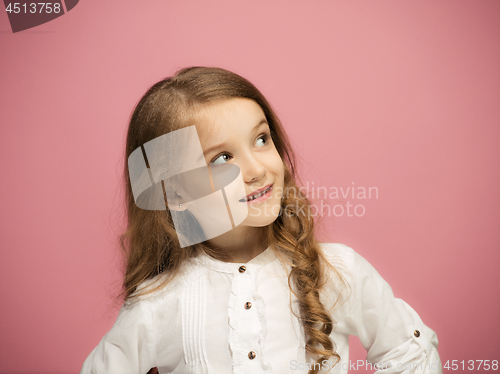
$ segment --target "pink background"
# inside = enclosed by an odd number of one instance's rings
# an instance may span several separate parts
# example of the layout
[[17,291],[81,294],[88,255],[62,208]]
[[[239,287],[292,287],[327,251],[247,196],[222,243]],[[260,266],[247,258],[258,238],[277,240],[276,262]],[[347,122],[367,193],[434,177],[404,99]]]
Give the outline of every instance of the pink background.
[[[81,1],[71,12],[49,23],[13,35],[2,4],[0,18],[0,246],[0,373],[77,373],[86,357],[112,325],[119,309],[111,300],[119,288],[117,236],[123,227],[121,173],[126,124],[136,102],[153,83],[187,65],[217,65],[244,75],[259,87],[275,107],[302,161],[302,179],[312,187],[378,187],[378,199],[344,199],[365,209],[364,216],[324,216],[323,240],[344,242],[369,260],[392,286],[395,295],[407,301],[439,336],[441,360],[500,360],[500,271],[500,1],[145,1]],[[355,338],[351,360],[365,358]],[[334,206],[337,201],[324,199],[323,204]]]

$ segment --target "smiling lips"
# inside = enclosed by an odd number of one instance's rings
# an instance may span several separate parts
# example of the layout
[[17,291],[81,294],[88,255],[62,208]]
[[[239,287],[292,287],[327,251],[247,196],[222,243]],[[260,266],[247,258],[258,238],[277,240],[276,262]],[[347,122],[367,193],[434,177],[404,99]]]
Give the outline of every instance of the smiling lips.
[[268,198],[269,197],[272,190],[272,185],[270,185],[249,195],[245,198],[238,201],[243,202],[251,203],[255,201],[262,201]]

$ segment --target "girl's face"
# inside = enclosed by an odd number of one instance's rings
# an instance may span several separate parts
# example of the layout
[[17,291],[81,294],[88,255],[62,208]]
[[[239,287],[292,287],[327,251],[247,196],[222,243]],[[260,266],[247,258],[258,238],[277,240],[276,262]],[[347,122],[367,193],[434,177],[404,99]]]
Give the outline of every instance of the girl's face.
[[271,139],[269,126],[264,113],[259,105],[251,99],[235,98],[206,105],[195,113],[194,120],[203,151],[206,163],[212,165],[218,165],[226,163],[236,164],[240,169],[245,186],[247,198],[238,201],[238,204],[246,204],[248,208],[248,215],[241,225],[255,227],[269,226],[279,215],[284,184],[284,166],[282,160]]

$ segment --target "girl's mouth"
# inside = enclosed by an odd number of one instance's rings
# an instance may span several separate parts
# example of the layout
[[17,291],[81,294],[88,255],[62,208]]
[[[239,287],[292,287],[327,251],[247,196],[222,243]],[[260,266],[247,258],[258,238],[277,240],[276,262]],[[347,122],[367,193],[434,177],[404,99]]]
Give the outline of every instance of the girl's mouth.
[[243,202],[250,203],[263,201],[270,197],[271,195],[273,185],[272,184],[267,187],[248,196],[238,201]]

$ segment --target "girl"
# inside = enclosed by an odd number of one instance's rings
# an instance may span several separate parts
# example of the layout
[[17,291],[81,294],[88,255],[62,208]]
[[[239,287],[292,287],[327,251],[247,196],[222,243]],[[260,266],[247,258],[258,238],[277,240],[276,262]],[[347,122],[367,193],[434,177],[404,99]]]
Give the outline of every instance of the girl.
[[[297,188],[294,156],[282,125],[264,97],[250,82],[238,75],[220,68],[190,67],[153,85],[142,98],[133,112],[127,135],[125,172],[128,227],[120,242],[126,254],[126,271],[123,285],[125,300],[114,325],[84,362],[80,374],[213,373],[346,373],[350,370],[369,370],[386,373],[442,373],[436,334],[422,322],[417,313],[404,301],[394,298],[390,287],[367,261],[345,245],[317,243],[309,199]],[[357,334],[367,351],[367,362],[349,362],[348,336]]]

